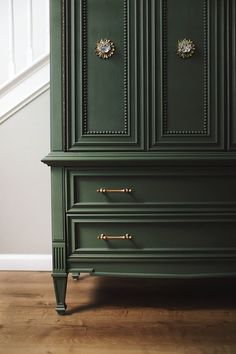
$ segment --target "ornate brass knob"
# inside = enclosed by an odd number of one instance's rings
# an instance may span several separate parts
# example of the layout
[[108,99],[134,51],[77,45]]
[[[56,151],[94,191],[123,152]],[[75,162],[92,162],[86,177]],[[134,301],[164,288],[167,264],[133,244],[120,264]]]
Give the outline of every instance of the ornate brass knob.
[[109,58],[113,55],[115,51],[115,47],[113,42],[109,39],[100,39],[96,44],[95,52],[97,56],[98,56],[103,59],[105,59]]
[[190,39],[188,39],[184,38],[184,39],[178,41],[177,44],[177,55],[181,58],[191,58],[192,56],[195,52],[195,46],[194,42]]

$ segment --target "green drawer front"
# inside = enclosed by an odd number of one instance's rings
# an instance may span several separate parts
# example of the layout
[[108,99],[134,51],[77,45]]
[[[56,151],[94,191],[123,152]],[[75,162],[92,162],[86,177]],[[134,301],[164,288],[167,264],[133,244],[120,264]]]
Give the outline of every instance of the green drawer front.
[[[143,216],[130,217],[124,216],[112,217],[108,215],[94,216],[88,216],[68,215],[67,220],[67,228],[69,244],[68,255],[96,254],[120,256],[135,254],[162,254],[168,252],[173,256],[176,253],[182,252],[197,253],[207,253],[212,254],[226,252],[236,252],[236,221],[235,217],[230,217],[216,216],[208,219],[204,218],[180,216],[176,217],[166,215],[162,216],[149,217]],[[103,235],[110,237],[119,237],[128,234],[132,239],[98,239]]]
[[[236,193],[235,174],[232,170],[230,175],[215,171],[203,170],[192,171],[183,169],[163,171],[159,170],[141,171],[127,171],[119,169],[119,171],[113,170],[97,171],[69,170],[67,178],[67,210],[86,208],[94,208],[101,207],[105,208],[140,207],[152,207],[156,206],[169,207],[183,207],[188,208],[195,207],[207,207],[211,208],[227,206],[235,207],[236,201]],[[131,192],[121,192],[126,188],[131,189]],[[102,189],[108,190],[108,192],[97,192]]]

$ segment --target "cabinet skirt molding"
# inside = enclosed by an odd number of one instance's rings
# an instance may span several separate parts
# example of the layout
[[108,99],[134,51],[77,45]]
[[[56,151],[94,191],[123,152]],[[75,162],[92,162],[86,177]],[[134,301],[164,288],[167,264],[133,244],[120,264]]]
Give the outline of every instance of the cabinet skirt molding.
[[51,271],[52,267],[52,256],[48,254],[0,254],[0,271]]

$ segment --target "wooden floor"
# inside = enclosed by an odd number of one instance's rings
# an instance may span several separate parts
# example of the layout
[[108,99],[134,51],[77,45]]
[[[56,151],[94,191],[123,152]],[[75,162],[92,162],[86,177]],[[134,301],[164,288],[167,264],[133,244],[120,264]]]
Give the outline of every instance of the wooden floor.
[[84,274],[78,282],[69,279],[67,295],[68,312],[67,316],[58,316],[54,310],[54,297],[51,278],[49,273],[41,272],[0,272],[0,354],[118,354],[122,353],[137,354],[151,354],[156,353],[167,354],[220,354],[236,354],[236,297],[235,280],[183,280],[127,279],[103,277],[94,277]]

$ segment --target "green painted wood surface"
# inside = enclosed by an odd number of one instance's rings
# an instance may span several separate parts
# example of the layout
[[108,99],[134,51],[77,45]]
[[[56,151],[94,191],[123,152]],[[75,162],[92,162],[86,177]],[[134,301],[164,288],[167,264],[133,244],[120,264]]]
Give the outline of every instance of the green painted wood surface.
[[227,145],[230,150],[236,150],[236,104],[235,100],[236,94],[236,65],[235,61],[236,49],[236,33],[235,29],[236,23],[236,7],[235,0],[226,2],[227,25],[227,29],[226,33],[228,46],[227,44],[227,81],[226,86],[228,102],[227,100],[228,125],[228,133],[227,131],[228,139],[228,143]]
[[[53,274],[58,314],[65,314],[65,305],[67,273],[89,272],[94,275],[177,277],[193,277],[236,276],[236,178],[235,53],[235,0],[69,0],[51,0],[51,152],[42,161],[52,167],[52,208]],[[111,59],[103,60],[94,55],[96,41],[104,37],[113,40],[117,51]],[[176,54],[176,42],[186,37],[193,40],[196,46],[196,52],[191,59],[179,59]],[[95,192],[100,187],[111,188],[132,188],[132,194],[105,195]],[[96,239],[102,233],[110,235],[131,234],[134,239],[106,241]]]
[[[190,150],[224,149],[223,141],[224,129],[224,82],[222,77],[224,70],[224,39],[223,35],[224,27],[224,2],[201,0],[166,0],[159,2],[154,2],[153,21],[155,28],[151,44],[153,63],[149,70],[151,93],[149,100],[152,121],[150,127],[150,148],[155,150],[166,149],[173,150],[174,146],[179,150]],[[176,54],[177,41],[185,38],[190,39],[195,43],[196,50],[192,57],[188,59],[179,58]],[[156,23],[155,19],[160,17],[160,21]]]
[[[100,169],[92,168],[88,169],[66,170],[67,202],[67,209],[74,209],[79,213],[83,207],[100,208],[114,206],[124,208],[139,207],[145,209],[146,207],[175,208],[185,208],[186,211],[198,207],[219,208],[231,208],[236,206],[235,195],[236,197],[236,169],[230,168],[226,169],[199,167],[196,168],[187,166],[177,167],[152,167],[145,169],[134,167],[130,170],[126,168],[104,168]],[[117,192],[99,193],[100,188],[104,188],[114,190],[121,190],[125,188],[130,188],[132,192],[128,193]]]
[[219,170],[228,166],[235,167],[236,165],[236,155],[234,151],[214,152],[209,151],[205,152],[187,152],[189,151],[181,152],[177,151],[161,152],[145,152],[100,152],[94,151],[92,152],[52,152],[42,159],[43,162],[50,166],[73,166],[78,167],[85,166],[89,167],[94,166],[128,166],[132,167],[137,166],[189,166],[190,169],[193,166],[218,166]]
[[[94,132],[108,134],[109,131],[114,132],[125,133],[125,115],[127,114],[124,99],[124,83],[127,79],[125,69],[127,65],[127,58],[125,58],[125,45],[126,35],[124,31],[127,25],[127,21],[124,17],[124,0],[119,0],[115,1],[111,0],[103,0],[97,1],[91,0],[87,0],[86,9],[87,15],[87,19],[86,23],[87,27],[87,88],[86,92],[87,120],[87,124],[84,128],[84,133],[87,134]],[[115,48],[115,54],[111,58],[104,60],[95,55],[95,46],[97,41],[106,38],[110,39],[114,42]],[[81,47],[77,37],[75,52],[75,57],[77,57],[77,52],[81,52]],[[74,17],[79,18],[77,11]],[[76,83],[78,88],[80,83],[78,80]],[[77,31],[77,25],[74,30]]]
[[[97,28],[94,24],[99,23],[99,14],[106,14],[101,1],[67,1],[51,0],[51,87],[52,151],[61,151],[65,145],[72,151],[92,151],[115,150],[120,151],[149,149],[159,151],[167,150],[174,154],[176,150],[194,151],[223,150],[227,148],[234,150],[235,132],[234,115],[235,79],[235,64],[234,60],[235,46],[235,1],[177,0],[142,1],[132,0],[117,1],[116,6],[127,10],[127,87],[123,81],[123,88],[128,94],[123,103],[123,108],[127,102],[128,112],[127,134],[83,134],[84,121],[96,128],[104,131],[104,126],[110,131],[122,122],[120,104],[114,105],[115,90],[117,90],[117,101],[126,96],[120,94],[121,84],[110,86],[104,83],[104,90],[101,90],[100,74],[105,70],[96,70],[83,79],[87,69],[94,70],[94,62],[104,67],[108,69],[118,56],[104,61],[97,58],[92,49],[96,34],[109,34],[106,26]],[[186,35],[196,41],[196,54],[190,59],[182,60],[176,56],[176,40]],[[109,99],[102,107],[107,107],[108,115],[104,116],[102,109],[95,109],[100,103],[101,93],[105,98],[106,92],[108,96],[112,93],[113,100]],[[114,21],[114,32],[119,30],[125,23],[123,12],[121,20]],[[110,2],[105,4],[107,9],[107,16],[114,16]],[[118,116],[109,114],[110,110],[114,113],[115,108]],[[117,38],[124,44],[125,33],[121,39]],[[83,114],[84,107],[90,111]],[[123,60],[125,54],[120,50]],[[111,116],[116,117],[114,124]],[[112,78],[109,83],[117,81]]]
[[[67,146],[69,150],[119,150],[123,151],[140,149],[169,150],[191,150],[224,150],[224,83],[224,30],[225,8],[223,2],[200,0],[161,0],[148,2],[133,0],[106,1],[74,0],[66,5],[65,20],[65,30],[68,38],[65,50],[65,72],[67,83],[64,95],[67,102]],[[96,42],[102,36],[112,37],[117,47],[117,51],[110,59],[102,60],[94,54]],[[191,59],[181,59],[176,54],[177,41],[186,37],[192,39],[196,46],[196,52]]]
[[52,168],[51,173],[51,188],[52,210],[52,229],[53,241],[57,242],[64,241],[65,241],[64,222],[63,218],[64,216],[65,209],[64,200],[64,170],[65,169],[57,167],[59,168]]
[[[121,215],[114,215],[104,214],[96,216],[90,216],[68,215],[67,220],[69,240],[68,255],[76,255],[74,254],[89,256],[98,254],[102,257],[115,257],[120,253],[124,260],[130,256],[135,254],[138,259],[141,253],[141,258],[148,258],[150,253],[154,257],[168,252],[173,258],[175,253],[183,252],[190,255],[205,253],[212,255],[223,252],[236,255],[236,240],[235,233],[236,225],[235,212],[230,215],[225,215],[183,214],[172,215],[163,213],[161,214],[129,215],[125,214]],[[103,240],[97,239],[102,234],[109,236],[131,235],[132,240]]]
[[166,259],[158,261],[142,262],[139,259],[135,261],[129,260],[125,262],[122,260],[120,261],[115,259],[107,261],[104,259],[99,260],[93,258],[84,260],[77,257],[75,260],[70,259],[68,262],[69,271],[77,270],[88,273],[89,272],[93,275],[126,276],[124,277],[149,277],[172,278],[180,278],[229,277],[236,277],[236,266],[235,257],[231,257],[223,259],[219,259],[219,257],[212,259],[208,258],[204,259],[200,257],[196,259],[195,258],[177,259],[173,257],[170,259]]
[[[67,109],[67,148],[72,151],[93,150],[125,150],[130,149],[134,150],[141,149],[143,138],[140,133],[143,129],[143,119],[137,99],[137,94],[138,57],[137,48],[135,44],[137,40],[135,11],[136,1],[124,0],[102,0],[98,1],[88,0],[73,1],[67,7],[66,21],[69,27],[70,39],[70,52],[66,52],[66,65],[68,69],[66,73],[68,84],[66,94],[70,103]],[[96,42],[106,38],[111,39],[114,43],[116,49],[115,53],[111,58],[104,60],[95,55]]]
[[63,92],[62,87],[65,83],[63,73],[63,63],[62,59],[63,55],[63,50],[64,36],[62,31],[63,29],[63,9],[61,0],[51,0],[50,3],[50,59],[51,63],[50,70],[50,105],[51,127],[51,151],[62,151],[64,147],[64,134],[63,125],[64,115]]
[[66,228],[64,215],[65,215],[65,202],[64,180],[64,168],[52,168],[51,175],[51,184],[52,206],[52,243],[53,273],[66,273],[66,238],[65,228]]

